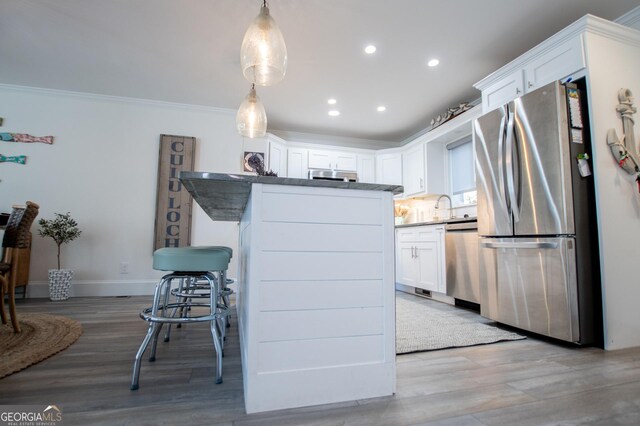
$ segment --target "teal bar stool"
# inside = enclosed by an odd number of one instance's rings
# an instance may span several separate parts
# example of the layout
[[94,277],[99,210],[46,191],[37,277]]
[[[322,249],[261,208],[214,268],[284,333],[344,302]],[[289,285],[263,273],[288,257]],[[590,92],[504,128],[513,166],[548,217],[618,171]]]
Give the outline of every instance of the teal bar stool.
[[[138,390],[141,359],[151,341],[152,345],[149,362],[155,361],[157,342],[163,324],[177,324],[209,321],[216,355],[216,384],[222,383],[222,329],[229,311],[227,306],[218,302],[220,290],[231,256],[224,250],[195,247],[184,247],[182,248],[164,248],[156,250],[153,256],[153,269],[171,272],[161,278],[155,289],[153,302],[152,306],[143,310],[140,314],[141,318],[150,323],[148,331],[135,357],[131,386],[131,390]],[[209,289],[209,303],[194,303],[190,300],[179,299],[174,303],[168,302],[173,280],[185,280],[206,282]],[[191,315],[176,317],[170,313],[176,309],[192,308],[201,307],[207,308],[206,314],[195,316]]]
[[[199,282],[196,280],[181,280],[179,286],[173,289],[171,293],[179,301],[184,303],[193,298],[209,298],[208,292],[209,286],[206,282]],[[222,284],[218,286],[218,291],[219,303],[222,303],[228,310],[230,307],[230,296],[234,291],[227,286],[235,281],[227,278],[226,270],[224,270],[220,281]],[[190,248],[196,250],[220,250],[228,253],[230,260],[233,256],[233,249],[226,246],[191,246]],[[226,331],[225,329],[230,326],[229,315],[222,319],[224,325],[222,329],[222,341],[224,346]],[[172,316],[178,315],[183,316],[188,315],[188,308],[182,307],[173,311]],[[171,329],[171,324],[169,324],[166,331],[164,339],[165,342],[170,341]],[[177,328],[181,328],[181,324],[177,324]]]

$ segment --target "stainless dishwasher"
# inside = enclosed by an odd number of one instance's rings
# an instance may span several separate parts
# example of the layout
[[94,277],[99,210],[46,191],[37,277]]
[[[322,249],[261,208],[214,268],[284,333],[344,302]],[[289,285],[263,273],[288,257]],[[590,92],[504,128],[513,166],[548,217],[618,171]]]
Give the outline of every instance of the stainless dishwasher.
[[479,304],[480,300],[477,221],[467,221],[458,223],[447,223],[445,226],[445,247],[446,269],[446,295],[462,300]]

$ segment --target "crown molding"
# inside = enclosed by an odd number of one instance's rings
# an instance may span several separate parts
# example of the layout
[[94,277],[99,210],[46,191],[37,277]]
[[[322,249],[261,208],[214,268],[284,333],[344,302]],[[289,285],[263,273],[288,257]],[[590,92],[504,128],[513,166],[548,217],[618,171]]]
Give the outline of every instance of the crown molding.
[[200,105],[188,104],[154,100],[137,98],[115,96],[55,89],[7,84],[0,83],[0,90],[56,96],[80,99],[94,100],[103,102],[122,103],[150,106],[162,108],[183,110],[199,112],[205,112],[229,115],[235,115],[237,111],[230,109]]
[[294,144],[296,143],[325,145],[335,147],[344,147],[374,150],[395,147],[399,146],[399,142],[374,140],[340,136],[318,134],[270,129],[269,132],[278,137],[287,141],[288,144]]
[[635,7],[635,8],[621,16],[613,21],[619,24],[634,28],[640,30],[640,6]]
[[640,33],[636,30],[593,15],[587,14],[547,39],[526,52],[488,76],[476,83],[474,87],[481,91],[485,89],[493,83],[523,68],[530,62],[536,58],[576,37],[578,37],[585,33],[597,34],[617,41],[636,46],[640,46]]

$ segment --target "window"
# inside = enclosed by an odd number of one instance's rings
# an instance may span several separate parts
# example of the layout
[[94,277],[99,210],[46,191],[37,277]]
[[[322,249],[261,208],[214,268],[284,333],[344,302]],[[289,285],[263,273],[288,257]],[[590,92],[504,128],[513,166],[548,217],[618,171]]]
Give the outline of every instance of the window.
[[471,137],[469,137],[447,145],[449,156],[450,184],[450,189],[454,206],[469,205],[477,204],[477,195],[475,179],[475,167],[473,145]]

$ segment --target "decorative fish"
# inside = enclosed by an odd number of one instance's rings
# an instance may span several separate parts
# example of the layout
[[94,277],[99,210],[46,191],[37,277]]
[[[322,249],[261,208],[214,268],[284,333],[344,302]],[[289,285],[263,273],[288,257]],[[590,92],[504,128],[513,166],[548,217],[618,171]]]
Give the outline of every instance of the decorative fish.
[[4,141],[13,142],[20,142],[29,143],[38,142],[48,144],[53,144],[54,136],[44,136],[40,137],[27,134],[19,133],[4,133],[0,133],[0,140]]
[[25,163],[26,165],[26,159],[27,157],[23,155],[17,156],[5,156],[1,154],[0,155],[0,163],[5,162],[11,162],[24,165]]

